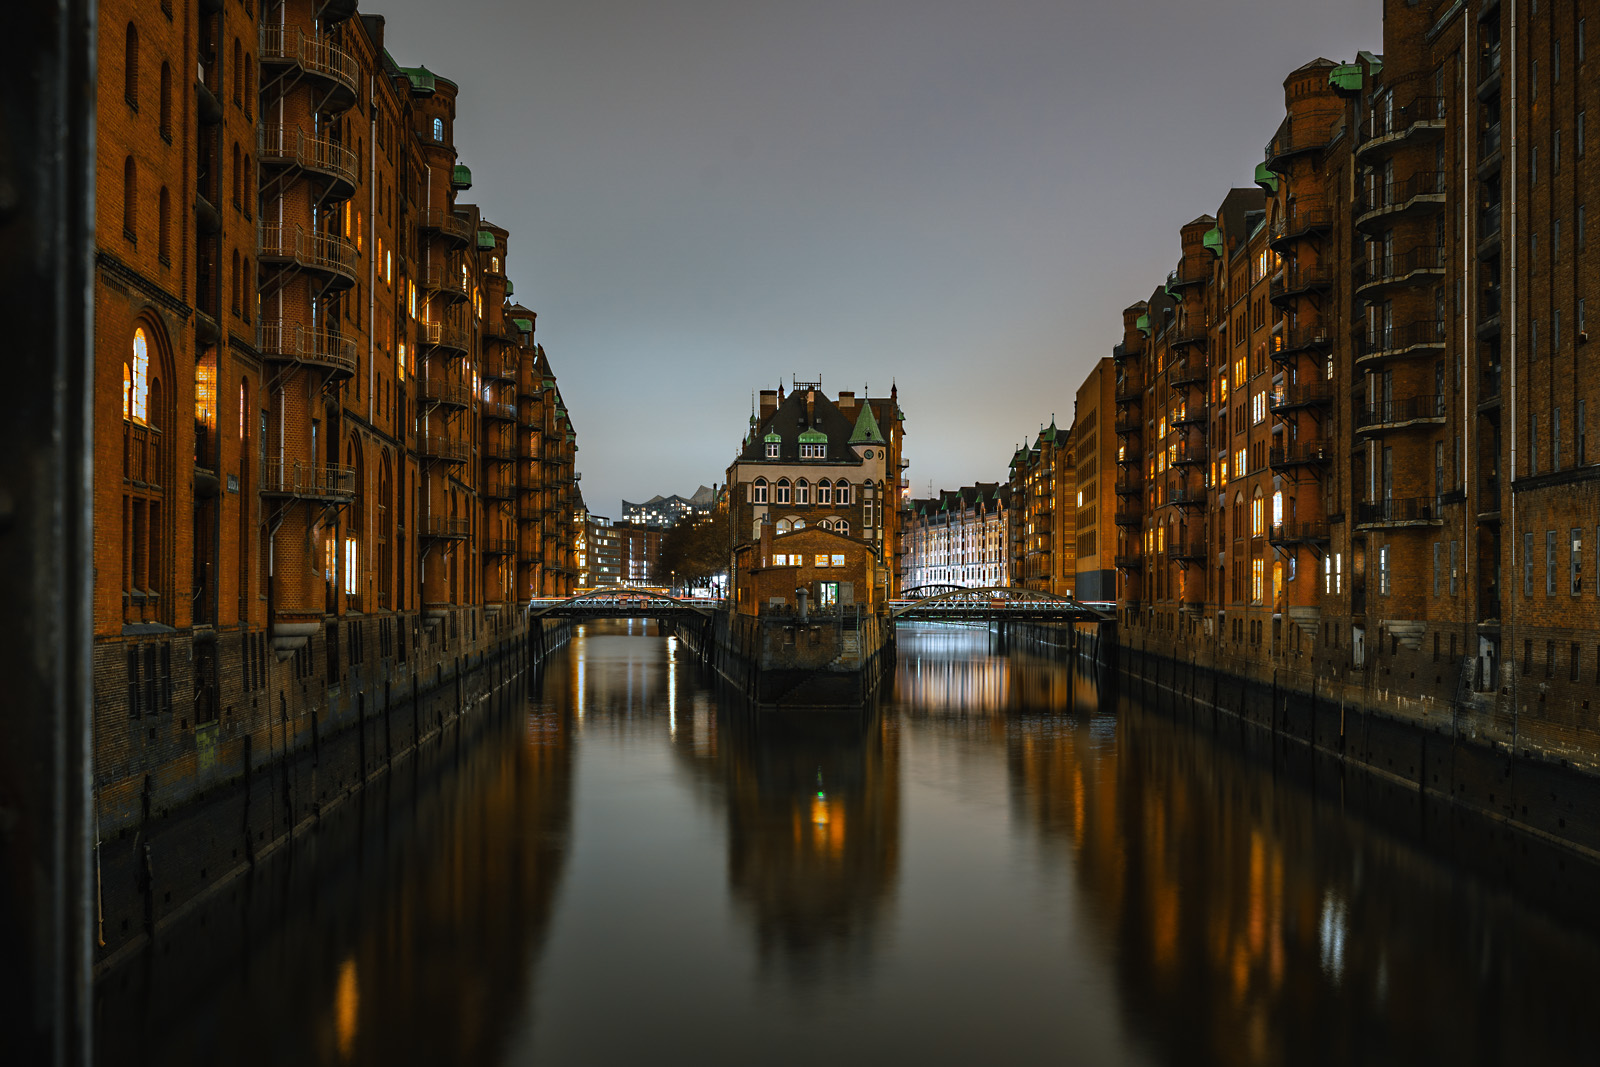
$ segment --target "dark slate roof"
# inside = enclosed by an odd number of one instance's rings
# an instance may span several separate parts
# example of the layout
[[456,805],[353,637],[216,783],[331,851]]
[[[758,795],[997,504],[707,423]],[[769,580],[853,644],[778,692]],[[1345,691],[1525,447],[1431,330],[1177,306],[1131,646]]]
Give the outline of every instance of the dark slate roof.
[[[775,433],[780,443],[780,452],[776,462],[800,461],[800,434],[810,431],[825,435],[827,443],[826,461],[836,463],[861,463],[850,443],[860,416],[855,408],[848,412],[841,409],[820,390],[816,390],[809,415],[807,408],[808,389],[798,389],[786,395],[775,411],[759,421],[746,440],[738,458],[747,461],[766,461],[765,438]],[[881,425],[884,415],[892,410],[893,401],[886,398],[858,398],[858,405],[870,404],[875,408],[873,421]]]

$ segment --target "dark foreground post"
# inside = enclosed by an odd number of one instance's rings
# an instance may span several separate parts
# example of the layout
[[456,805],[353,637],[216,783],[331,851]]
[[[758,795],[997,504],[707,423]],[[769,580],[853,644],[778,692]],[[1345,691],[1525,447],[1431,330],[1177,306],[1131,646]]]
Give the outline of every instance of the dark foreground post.
[[6,688],[0,702],[0,1027],[11,1063],[75,1065],[89,1063],[92,911],[90,776],[92,732],[89,662],[92,547],[89,540],[90,472],[92,183],[96,0],[38,0],[8,6],[12,50],[26,91],[11,94],[0,112],[0,304],[8,329],[8,414],[0,423],[0,676]]

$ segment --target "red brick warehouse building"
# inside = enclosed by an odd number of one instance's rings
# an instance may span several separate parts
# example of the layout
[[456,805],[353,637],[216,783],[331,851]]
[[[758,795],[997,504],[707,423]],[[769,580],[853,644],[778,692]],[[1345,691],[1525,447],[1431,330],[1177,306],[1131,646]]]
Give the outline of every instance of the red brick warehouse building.
[[199,4],[113,0],[99,6],[94,432],[96,768],[102,832],[115,835],[151,805],[174,809],[210,785],[239,776],[268,751],[341,728],[362,695],[410,672],[471,663],[510,639],[527,596],[571,592],[576,509],[575,433],[546,353],[533,340],[535,312],[515,302],[506,264],[509,235],[463,198],[473,181],[454,144],[458,85],[421,67],[402,69],[384,49],[384,19],[356,15],[354,2],[228,0]]

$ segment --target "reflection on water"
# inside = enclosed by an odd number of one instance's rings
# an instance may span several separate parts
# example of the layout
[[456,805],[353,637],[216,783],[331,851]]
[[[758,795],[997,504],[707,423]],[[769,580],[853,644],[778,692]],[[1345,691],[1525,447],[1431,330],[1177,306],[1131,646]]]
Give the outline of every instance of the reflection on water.
[[[526,715],[409,787],[395,782],[249,891],[171,938],[141,971],[103,991],[101,1026],[105,1062],[529,1063],[750,1062],[1418,1063],[1591,1063],[1600,1032],[1588,1009],[1600,956],[1592,924],[1567,925],[1449,858],[1501,848],[1478,834],[1419,844],[1416,819],[1359,820],[1347,810],[1364,779],[1264,767],[1151,710],[1104,698],[1094,679],[1032,652],[1002,649],[982,628],[905,628],[889,699],[874,714],[753,714],[651,625],[589,624],[547,669]],[[1565,860],[1573,885],[1592,884],[1594,869]],[[1513,842],[1503,859],[1514,870],[1532,861]]]

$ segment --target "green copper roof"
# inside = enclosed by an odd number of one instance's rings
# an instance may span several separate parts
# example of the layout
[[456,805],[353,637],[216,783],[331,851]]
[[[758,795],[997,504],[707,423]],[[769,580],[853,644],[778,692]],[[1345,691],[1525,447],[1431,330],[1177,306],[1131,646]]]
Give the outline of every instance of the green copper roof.
[[[566,434],[566,442],[575,442],[575,433],[570,432]],[[577,451],[576,445],[573,451]]]
[[763,443],[781,443],[781,436],[775,432],[770,432],[763,437]]
[[827,443],[827,438],[826,434],[813,428],[801,432],[798,439],[802,444]]
[[477,247],[480,249],[494,249],[496,242],[495,237],[493,233],[489,231],[480,229],[477,233]]
[[514,294],[514,284],[509,278],[506,283],[506,294],[508,297]]
[[555,379],[546,377],[548,378],[543,379],[542,386],[543,390],[553,390],[556,386]]
[[1210,250],[1220,259],[1223,254],[1223,243],[1220,228],[1214,227],[1203,235],[1203,246]]
[[[532,320],[525,318],[513,318],[512,323],[522,332],[527,333],[531,333],[533,329],[533,324]],[[553,380],[549,385],[553,387]]]
[[1135,324],[1136,329],[1147,334],[1150,332],[1150,318],[1147,312],[1137,318]]
[[869,402],[864,402],[849,441],[850,445],[879,444],[885,443]]
[[469,167],[463,164],[456,164],[453,169],[452,184],[456,189],[469,189],[472,185],[472,175]]
[[435,75],[424,66],[413,68],[400,68],[408,77],[413,92],[422,93],[431,93],[435,91],[436,83]]
[[1269,192],[1276,192],[1278,187],[1278,176],[1267,167],[1265,163],[1256,164],[1254,179],[1256,184]]
[[1359,92],[1363,84],[1363,76],[1359,64],[1343,64],[1333,68],[1329,75],[1329,85],[1337,91],[1350,92]]

